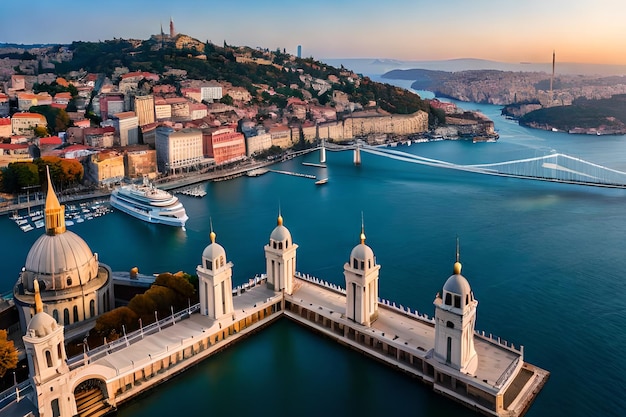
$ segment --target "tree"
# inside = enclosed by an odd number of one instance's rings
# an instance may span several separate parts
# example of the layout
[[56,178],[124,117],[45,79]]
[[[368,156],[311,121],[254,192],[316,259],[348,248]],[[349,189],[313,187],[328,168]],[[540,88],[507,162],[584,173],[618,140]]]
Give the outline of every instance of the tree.
[[138,328],[138,316],[134,311],[127,307],[119,307],[101,315],[97,319],[94,329],[100,336],[105,337],[109,340],[115,340],[115,335],[123,334],[122,326],[123,324],[127,332]]
[[17,368],[18,358],[18,353],[13,341],[7,339],[7,330],[0,330],[0,378],[4,376],[8,370]]
[[234,101],[232,97],[230,95],[226,94],[220,99],[220,103],[222,103],[231,106],[233,105]]

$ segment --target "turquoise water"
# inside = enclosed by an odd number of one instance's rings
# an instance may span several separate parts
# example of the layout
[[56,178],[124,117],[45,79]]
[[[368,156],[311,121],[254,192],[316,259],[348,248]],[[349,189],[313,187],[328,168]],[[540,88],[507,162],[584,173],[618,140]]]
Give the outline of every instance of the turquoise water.
[[[455,254],[455,237],[460,236],[462,268],[478,300],[477,328],[524,346],[527,360],[552,372],[550,379],[527,416],[562,416],[622,415],[626,402],[623,395],[626,367],[621,355],[626,342],[626,283],[622,277],[626,268],[624,251],[626,191],[484,176],[410,164],[362,153],[362,166],[354,167],[350,152],[327,152],[328,169],[303,166],[301,162],[318,162],[317,152],[282,164],[276,168],[330,177],[327,186],[314,186],[313,180],[271,173],[260,177],[205,184],[208,195],[202,199],[180,196],[190,216],[186,231],[145,223],[117,212],[72,227],[113,270],[127,270],[136,265],[144,273],[182,270],[193,272],[209,239],[209,218],[234,267],[234,282],[241,283],[264,270],[263,248],[275,223],[279,207],[298,247],[298,270],[343,285],[343,264],[358,241],[363,211],[367,240],[381,265],[380,296],[432,315],[432,301],[451,272]],[[119,416],[198,415],[228,412],[232,415],[352,415],[357,411],[367,416],[398,414],[433,416],[470,416],[475,414],[432,393],[427,387],[292,324],[281,322],[208,360],[121,409]],[[452,162],[467,163],[496,162],[546,154],[555,150],[626,172],[626,137],[589,137],[528,130],[498,116],[499,107],[462,104],[494,118],[502,139],[496,143],[432,142],[397,149]],[[39,231],[24,233],[5,216],[0,219],[2,237],[0,291],[10,290]]]

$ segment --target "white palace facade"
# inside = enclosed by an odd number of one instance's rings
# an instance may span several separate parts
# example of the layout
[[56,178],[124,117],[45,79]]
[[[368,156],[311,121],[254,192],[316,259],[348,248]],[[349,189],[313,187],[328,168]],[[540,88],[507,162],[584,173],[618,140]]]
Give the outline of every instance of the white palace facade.
[[216,235],[212,230],[209,244],[201,254],[198,270],[200,303],[106,345],[72,358],[66,358],[63,322],[51,315],[37,279],[33,281],[34,316],[30,319],[23,339],[29,363],[30,378],[13,389],[18,395],[7,409],[30,406],[41,417],[102,415],[238,340],[280,318],[285,317],[419,379],[435,391],[485,415],[496,416],[521,416],[531,404],[549,376],[548,372],[524,361],[524,351],[474,328],[478,304],[457,259],[451,276],[444,282],[441,293],[434,298],[434,318],[379,298],[378,287],[380,268],[373,251],[365,242],[365,232],[361,230],[360,241],[352,250],[344,266],[345,288],[296,272],[296,255],[298,248],[280,215],[265,247],[266,271],[243,286],[232,288],[232,263],[227,258],[225,249],[216,242]]

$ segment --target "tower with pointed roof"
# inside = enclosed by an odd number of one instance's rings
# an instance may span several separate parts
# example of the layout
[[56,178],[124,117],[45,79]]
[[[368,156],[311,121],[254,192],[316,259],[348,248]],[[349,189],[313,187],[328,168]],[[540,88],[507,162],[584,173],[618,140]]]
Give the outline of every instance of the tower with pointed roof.
[[110,310],[113,306],[114,298],[110,267],[99,263],[97,255],[93,253],[85,241],[73,232],[66,230],[65,217],[65,206],[61,205],[54,191],[48,169],[47,174],[47,192],[45,204],[45,233],[37,239],[30,249],[18,281],[14,287],[14,300],[20,316],[20,324],[23,331],[35,313],[34,281],[38,281],[44,311],[48,312],[59,325],[67,326],[91,318]]
[[70,386],[67,382],[69,370],[66,364],[66,353],[64,343],[64,333],[63,326],[58,325],[54,318],[45,312],[39,289],[38,281],[34,280],[35,314],[29,323],[26,333],[23,337],[24,345],[29,366],[31,381],[37,393],[37,405],[41,415],[62,416],[75,414],[75,409],[70,399]]
[[370,247],[365,244],[365,236],[363,222],[362,224],[360,238],[360,243],[353,248],[348,262],[344,264],[344,274],[346,282],[346,317],[358,323],[368,326],[378,317],[378,284],[380,265],[376,264],[374,253]]
[[211,231],[210,236],[211,242],[204,250],[202,256],[202,264],[197,266],[197,272],[199,279],[199,289],[201,314],[206,315],[213,319],[218,319],[233,313],[232,280],[232,262],[226,261],[226,254],[224,248],[215,242],[216,236],[211,227]]
[[267,283],[268,287],[278,292],[283,291],[287,294],[293,294],[293,283],[296,270],[296,254],[298,245],[293,243],[290,231],[283,225],[283,219],[279,212],[277,220],[277,225],[271,233],[269,243],[264,247],[266,260],[266,265]]
[[457,253],[452,275],[448,278],[443,287],[442,296],[438,293],[434,301],[435,311],[435,340],[434,355],[437,360],[463,373],[474,374],[478,366],[478,359],[474,344],[474,336],[476,316],[476,311],[478,303],[474,296],[468,281],[461,273],[461,264],[459,260],[459,248],[457,239]]

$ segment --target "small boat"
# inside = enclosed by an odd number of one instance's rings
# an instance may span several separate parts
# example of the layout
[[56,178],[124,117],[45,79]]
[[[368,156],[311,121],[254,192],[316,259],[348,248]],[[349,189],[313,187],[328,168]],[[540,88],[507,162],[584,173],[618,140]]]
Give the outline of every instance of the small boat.
[[323,178],[325,179],[321,179],[315,182],[316,185],[322,185],[327,183],[328,182],[328,178]]

